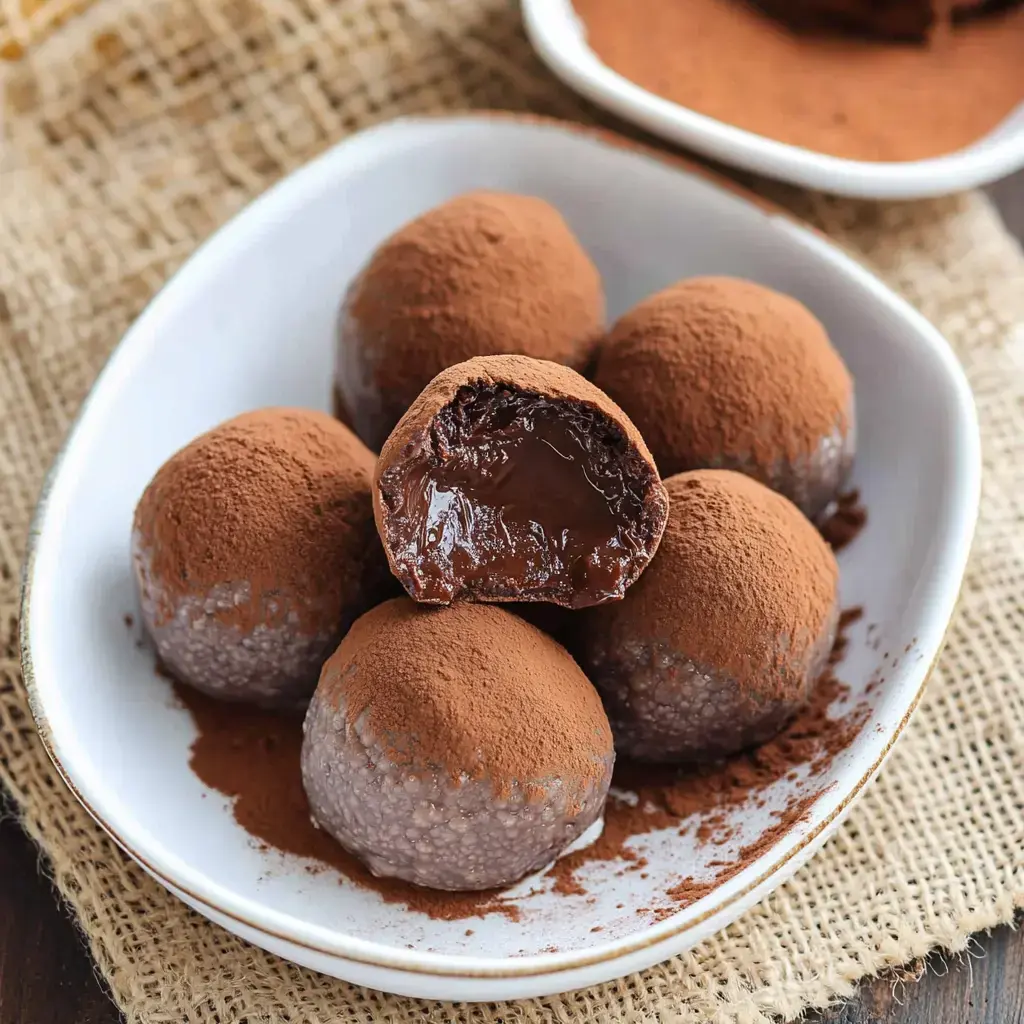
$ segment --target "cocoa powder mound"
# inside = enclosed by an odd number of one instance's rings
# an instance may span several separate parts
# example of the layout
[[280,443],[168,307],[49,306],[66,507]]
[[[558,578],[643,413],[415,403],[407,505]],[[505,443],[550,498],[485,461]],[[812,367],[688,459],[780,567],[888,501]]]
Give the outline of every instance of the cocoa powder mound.
[[348,721],[365,720],[390,759],[414,772],[441,765],[455,782],[465,778],[489,780],[498,795],[507,796],[518,781],[527,794],[556,778],[562,780],[569,798],[603,776],[614,757],[610,727],[598,694],[567,651],[547,635],[514,614],[493,606],[463,603],[435,609],[401,598],[386,602],[359,618],[324,667],[318,692],[323,701],[344,701]]
[[[354,617],[387,594],[392,585],[374,524],[370,490],[375,457],[350,430],[325,413],[302,409],[266,408],[241,415],[200,436],[164,463],[143,494],[135,513],[135,529],[150,555],[149,574],[160,582],[168,617],[176,598],[191,596],[203,599],[215,585],[249,582],[250,601],[215,610],[217,620],[247,632],[274,616],[297,615],[299,628],[312,633]],[[287,595],[287,602],[269,601],[268,596]]]
[[535,197],[480,191],[458,196],[405,225],[378,248],[349,289],[340,317],[336,385],[346,414],[359,434],[373,449],[379,449],[396,423],[424,387],[444,368],[478,355],[521,354],[562,363],[582,370],[604,328],[604,295],[599,273],[557,210]]
[[[587,44],[609,68],[654,94],[757,135],[839,157],[869,161],[913,161],[950,154],[980,140],[1006,119],[1024,98],[1024,6],[963,25],[938,24],[925,45],[903,45],[858,38],[793,31],[744,0],[616,0],[572,0],[586,30]],[[1007,7],[998,1],[990,4],[961,4],[960,22],[967,7]],[[786,2],[788,8],[808,7],[808,1]]]
[[[829,501],[848,470],[853,451],[830,457],[833,448],[844,448],[853,428],[853,384],[849,373],[819,320],[798,300],[749,281],[723,277],[685,279],[640,302],[617,321],[597,351],[594,382],[625,410],[645,438],[663,477],[694,469],[714,467],[740,469],[790,497],[812,517]],[[819,474],[826,479],[794,480],[789,487],[786,477]]]

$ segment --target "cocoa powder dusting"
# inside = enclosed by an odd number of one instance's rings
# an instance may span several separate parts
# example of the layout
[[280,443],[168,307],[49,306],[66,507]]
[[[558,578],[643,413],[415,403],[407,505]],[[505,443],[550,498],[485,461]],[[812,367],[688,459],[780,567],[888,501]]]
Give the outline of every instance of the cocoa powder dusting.
[[537,197],[483,191],[460,195],[406,224],[379,246],[350,288],[340,324],[338,389],[339,407],[363,439],[377,450],[423,388],[443,369],[476,356],[516,353],[584,369],[604,326],[604,293],[598,271],[556,209]]
[[519,908],[496,891],[464,893],[441,892],[375,876],[325,832],[313,825],[301,777],[302,716],[259,709],[248,705],[222,703],[179,683],[174,683],[174,693],[190,713],[199,732],[191,748],[190,767],[202,782],[232,799],[234,818],[255,840],[275,850],[303,857],[335,870],[351,882],[377,892],[385,902],[403,904],[434,919],[455,920],[498,913],[517,921],[520,916]]
[[855,539],[867,524],[868,515],[866,507],[861,503],[859,491],[855,489],[838,495],[833,507],[827,511],[824,519],[820,526],[820,531],[825,540],[835,552],[843,549]]
[[[834,556],[812,525],[789,501],[746,476],[731,471],[705,470],[675,475],[664,482],[670,501],[670,514],[657,556],[623,601],[588,609],[579,627],[611,650],[627,650],[643,642],[653,649],[671,647],[733,679],[743,692],[763,699],[802,696],[806,667],[828,642],[836,613],[838,570]],[[765,638],[781,638],[772,646]]]
[[[711,276],[684,279],[642,300],[616,322],[598,350],[594,381],[635,420],[664,477],[704,466],[720,465],[722,456],[747,459],[767,471],[782,458],[792,461],[815,454],[823,439],[835,433],[844,438],[851,423],[853,380],[819,320],[797,299],[747,280]],[[665,380],[685,384],[685,390],[665,387]]]
[[940,156],[968,146],[995,128],[1024,98],[1024,7],[955,27],[943,21],[924,45],[907,45],[828,34],[794,32],[742,0],[635,0],[627,5],[618,0],[574,0],[575,8],[585,25],[588,44],[607,66],[646,89],[700,113],[775,140],[850,159],[874,161],[908,161]]
[[445,766],[454,782],[464,777],[489,780],[497,793],[507,795],[516,780],[529,797],[534,789],[542,796],[546,780],[561,778],[570,802],[606,773],[613,755],[611,730],[598,694],[567,651],[539,629],[509,611],[491,605],[462,602],[435,608],[397,597],[358,619],[323,669],[319,692],[324,700],[344,702],[347,719],[353,723],[364,717],[390,759],[414,772],[437,765]]
[[164,589],[167,616],[173,614],[172,599],[189,595],[205,598],[215,585],[249,581],[252,601],[216,611],[219,620],[247,631],[269,620],[267,595],[287,594],[293,600],[279,604],[274,615],[297,614],[300,628],[315,633],[360,594],[357,605],[366,606],[393,588],[375,531],[370,489],[375,457],[350,430],[326,414],[304,409],[266,408],[241,415],[200,436],[165,462],[145,491],[135,512],[135,529],[151,554],[150,571]]

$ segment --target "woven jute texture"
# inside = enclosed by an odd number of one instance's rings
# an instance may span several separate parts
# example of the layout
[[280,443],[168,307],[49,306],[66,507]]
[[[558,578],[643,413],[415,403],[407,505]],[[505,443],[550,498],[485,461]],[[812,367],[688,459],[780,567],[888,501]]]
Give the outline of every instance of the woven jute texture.
[[215,227],[276,179],[348,132],[396,114],[487,106],[587,119],[593,113],[546,74],[531,55],[512,0],[104,0],[39,43],[21,26],[29,56],[6,72],[6,139],[0,188],[0,551],[0,777],[79,920],[101,972],[131,1022],[541,1022],[765,1022],[851,993],[857,978],[941,948],[964,952],[972,932],[1008,921],[1024,902],[1024,607],[1024,258],[981,195],[965,195],[927,203],[879,206],[774,190],[782,199],[856,253],[924,312],[949,337],[973,384],[984,434],[985,484],[979,531],[958,614],[923,705],[885,770],[836,837],[796,878],[719,936],[665,965],[598,988],[561,997],[495,1006],[441,1005],[380,995],[310,973],[254,948],[194,915],[125,859],[92,823],[58,780],[33,730],[19,673],[16,648],[18,577],[30,514],[46,469],[100,365],[152,293]]

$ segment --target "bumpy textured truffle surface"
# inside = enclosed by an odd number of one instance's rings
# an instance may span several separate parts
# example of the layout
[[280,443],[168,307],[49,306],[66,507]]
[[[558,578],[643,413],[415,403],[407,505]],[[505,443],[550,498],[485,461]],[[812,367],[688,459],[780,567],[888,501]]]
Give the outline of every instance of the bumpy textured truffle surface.
[[375,452],[418,394],[442,369],[475,356],[516,353],[563,363],[582,370],[604,328],[604,297],[599,273],[556,209],[538,198],[491,192],[473,192],[453,199],[404,226],[380,246],[349,288],[339,317],[336,384],[340,415]]
[[594,380],[632,419],[650,447],[663,477],[698,468],[728,468],[745,473],[787,496],[812,518],[820,514],[835,496],[850,470],[855,450],[854,392],[851,377],[820,322],[797,300],[746,280],[713,277],[686,279],[642,301],[616,323],[598,351]]
[[547,601],[575,609],[619,598],[645,568],[657,547],[667,515],[667,500],[649,452],[628,417],[592,384],[567,367],[516,355],[475,358],[442,372],[421,394],[386,442],[377,464],[374,498],[378,527],[394,573],[415,600],[444,604],[461,597],[481,601]]
[[395,589],[375,530],[370,489],[374,456],[347,428],[325,414],[302,409],[270,408],[243,414],[202,435],[162,465],[141,498],[135,514],[132,548],[143,619],[164,664],[182,681],[217,697],[275,706],[304,705],[314,690],[321,666],[355,618]]
[[676,475],[665,482],[672,507],[660,549],[652,564],[622,602],[579,613],[572,649],[605,701],[619,754],[650,761],[689,761],[725,755],[770,738],[806,700],[827,663],[838,623],[838,569],[833,555],[816,530],[789,501],[755,481],[734,472],[708,470]]
[[550,862],[599,818],[604,805],[614,759],[610,729],[598,695],[566,650],[511,612],[490,606],[465,604],[433,609],[402,598],[384,603],[358,620],[327,663],[305,719],[302,758],[303,779],[315,820],[377,873],[440,889],[475,890],[508,884]]

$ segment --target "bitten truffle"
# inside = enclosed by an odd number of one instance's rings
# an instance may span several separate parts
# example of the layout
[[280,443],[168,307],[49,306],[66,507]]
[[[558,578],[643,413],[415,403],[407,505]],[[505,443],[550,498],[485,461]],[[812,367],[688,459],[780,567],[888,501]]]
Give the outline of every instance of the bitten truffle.
[[686,279],[641,302],[616,323],[599,349],[593,381],[627,412],[649,445],[663,477],[698,468],[727,468],[745,473],[787,496],[813,519],[823,512],[836,495],[850,471],[855,449],[854,393],[851,377],[820,322],[799,301],[751,282],[719,277]]
[[788,500],[743,475],[728,471],[705,470],[677,475],[664,482],[670,498],[670,516],[659,551],[646,572],[621,602],[580,613],[573,647],[579,662],[604,698],[619,754],[646,761],[693,761],[727,755],[771,738],[804,703],[826,666],[838,624],[838,568],[833,554],[812,525]]
[[546,865],[597,821],[603,810],[614,760],[611,732],[599,696],[566,650],[539,630],[502,608],[464,603],[435,609],[401,598],[381,604],[357,621],[327,663],[305,719],[302,753],[303,780],[315,820],[375,873],[445,890],[474,890],[506,885]]
[[539,198],[490,192],[473,192],[453,199],[410,222],[382,244],[350,286],[339,317],[336,371],[336,405],[341,417],[376,452],[421,390],[443,369],[475,356],[513,353],[551,360],[583,370],[604,327],[604,295],[599,273],[558,212]]
[[458,598],[482,601],[547,601],[574,609],[621,598],[654,555],[667,517],[667,498],[646,445],[626,415],[598,389],[568,367],[515,355],[474,358],[443,371],[423,391],[389,437],[377,463],[374,492],[375,515],[392,570],[412,598],[429,603],[448,603]]
[[164,664],[182,681],[216,697],[274,706],[304,706],[316,686],[322,664],[356,617],[395,590],[375,529],[370,490],[375,457],[347,428],[323,413],[299,409],[271,408],[243,414],[205,433],[169,459],[150,482],[136,509],[131,545],[144,623]]

